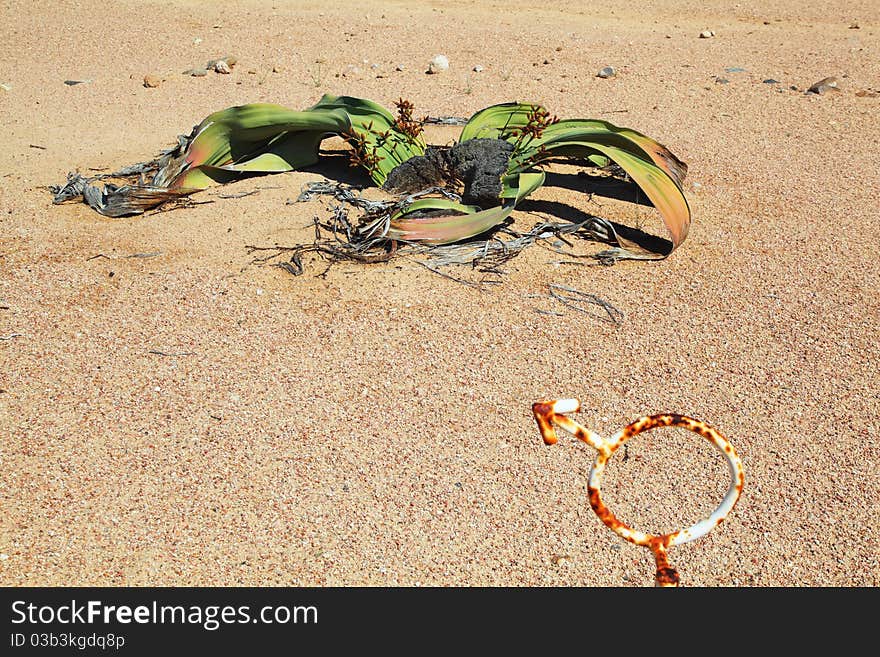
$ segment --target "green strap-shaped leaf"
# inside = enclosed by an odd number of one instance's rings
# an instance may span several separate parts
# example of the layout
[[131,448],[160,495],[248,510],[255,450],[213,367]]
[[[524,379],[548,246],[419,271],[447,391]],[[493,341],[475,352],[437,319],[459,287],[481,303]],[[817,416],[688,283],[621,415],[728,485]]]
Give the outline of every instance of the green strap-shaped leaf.
[[515,204],[519,204],[522,200],[544,184],[546,176],[543,171],[533,171],[514,174],[508,174],[502,177],[502,189],[501,198],[509,199],[513,199]]
[[554,139],[572,132],[582,130],[614,133],[636,144],[662,169],[675,181],[678,186],[682,187],[687,171],[687,165],[678,158],[666,147],[655,140],[637,131],[627,128],[620,127],[605,121],[589,119],[565,119],[551,125],[545,129],[543,137],[547,139]]
[[478,138],[502,138],[512,141],[516,138],[510,135],[512,130],[525,126],[528,122],[530,114],[537,109],[542,109],[541,105],[528,103],[511,102],[493,105],[474,114],[463,128],[459,138],[460,142]]
[[529,143],[528,149],[515,154],[511,161],[511,169],[529,166],[538,159],[559,155],[589,157],[599,153],[621,166],[652,202],[659,212],[672,241],[671,248],[660,255],[665,258],[686,239],[691,219],[690,209],[681,187],[681,180],[687,168],[667,149],[655,141],[632,130],[618,128],[604,121],[584,120],[570,120],[557,123],[546,128],[542,136]]
[[[290,171],[316,162],[318,147],[323,138],[332,134],[340,134],[350,128],[350,121],[344,111],[329,109],[317,112],[309,111],[294,111],[275,104],[250,104],[225,109],[214,113],[205,118],[196,129],[194,137],[178,160],[167,163],[157,175],[154,184],[175,189],[202,189],[218,181],[216,175],[208,171],[207,167],[232,171],[267,172]],[[204,168],[204,175],[196,172]]]
[[350,129],[362,142],[358,150],[362,163],[377,186],[382,186],[391,170],[412,157],[424,154],[426,145],[420,137],[407,134],[398,129],[396,119],[383,107],[372,101],[355,97],[324,95],[319,102],[309,110],[314,111],[344,111],[350,119]]
[[[469,238],[484,233],[505,221],[510,215],[517,204],[543,184],[545,176],[542,171],[505,176],[503,197],[507,199],[502,206],[483,210],[479,206],[465,205],[441,198],[419,199],[402,210],[392,215],[387,236],[391,239],[420,242],[434,245],[447,244]],[[427,210],[451,210],[457,213],[452,215],[417,217],[411,217],[410,214]]]
[[203,165],[220,166],[234,163],[253,156],[283,133],[305,131],[321,134],[340,134],[349,128],[350,120],[344,111],[336,111],[329,109],[322,111],[293,111],[279,105],[269,104],[250,104],[230,108],[216,112],[203,120],[187,150],[187,160],[191,167]]
[[[467,206],[440,199],[423,199],[424,203],[421,210],[438,209],[459,211],[463,214],[421,217],[410,217],[402,215],[392,219],[387,235],[390,240],[415,241],[431,245],[447,244],[470,238],[490,230],[505,220],[512,212],[514,204],[510,201],[505,205],[482,211],[478,206]],[[440,202],[444,207],[433,207],[431,201]]]

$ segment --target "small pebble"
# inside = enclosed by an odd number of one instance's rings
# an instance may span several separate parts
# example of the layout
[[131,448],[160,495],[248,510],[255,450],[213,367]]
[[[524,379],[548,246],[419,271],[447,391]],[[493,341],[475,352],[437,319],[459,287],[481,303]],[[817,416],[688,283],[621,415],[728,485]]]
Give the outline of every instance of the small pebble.
[[4,91],[11,91],[12,87],[11,85],[4,83],[0,83],[0,88]]
[[616,72],[614,68],[610,66],[606,66],[597,73],[597,77],[602,78],[609,78],[615,76]]
[[484,67],[483,66],[478,64],[479,65],[477,65],[473,67],[473,71],[478,73],[483,71],[484,69]]
[[195,77],[202,77],[206,76],[208,72],[207,69],[199,68],[195,68],[184,71],[184,75],[189,75]]
[[229,65],[225,60],[219,60],[215,62],[213,67],[216,72],[222,74],[231,74],[231,69]]
[[357,75],[361,73],[361,69],[359,67],[352,65],[348,65],[342,73],[342,77],[352,77]]
[[280,66],[276,65],[277,66],[273,66],[272,71],[274,73],[281,73],[283,69]]
[[193,44],[196,45],[200,44],[202,41],[203,40],[199,37],[197,37],[193,39]]
[[854,93],[858,97],[864,97],[875,98],[879,96],[878,92],[866,89],[862,89]]
[[711,38],[715,36],[715,32],[712,30],[705,30],[701,32],[700,31],[699,38]]
[[778,84],[779,82],[780,81],[770,78],[762,80],[763,84]]
[[143,82],[143,86],[147,88],[154,88],[159,87],[162,81],[160,77],[152,74],[148,74],[144,76]]
[[831,76],[822,79],[810,86],[805,93],[810,94],[823,94],[829,90],[834,89],[838,89],[838,78]]
[[444,55],[438,53],[430,62],[428,68],[427,73],[432,74],[436,74],[448,70],[449,66],[449,59]]
[[395,70],[399,72],[403,71],[405,70],[405,66],[402,64],[398,64]]
[[718,84],[728,84],[729,80],[725,78],[717,77],[715,79],[715,83]]

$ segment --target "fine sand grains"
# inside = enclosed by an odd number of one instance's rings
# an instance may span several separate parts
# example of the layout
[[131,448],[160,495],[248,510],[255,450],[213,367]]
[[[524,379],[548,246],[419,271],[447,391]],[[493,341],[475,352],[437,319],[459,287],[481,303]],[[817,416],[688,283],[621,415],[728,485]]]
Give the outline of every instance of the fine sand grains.
[[[85,2],[5,2],[0,65],[0,413],[0,583],[7,585],[384,585],[647,586],[654,582],[651,554],[613,535],[590,511],[585,486],[595,450],[564,435],[555,447],[542,444],[530,407],[540,399],[577,397],[584,407],[577,420],[606,437],[645,413],[678,412],[711,423],[734,444],[745,464],[745,492],[729,517],[706,538],[670,550],[670,560],[688,586],[874,586],[878,585],[878,345],[880,268],[871,248],[878,234],[876,161],[880,11],[874,2],[846,2],[831,15],[824,3],[763,1],[732,9],[725,3],[635,2],[608,12],[574,2],[498,12],[470,3],[323,3]],[[689,239],[666,261],[560,264],[560,255],[536,245],[505,265],[501,284],[472,288],[438,276],[406,258],[373,265],[306,260],[303,276],[252,263],[245,245],[294,244],[312,239],[312,220],[331,211],[326,197],[287,205],[308,181],[355,174],[342,167],[247,179],[221,190],[196,194],[193,208],[110,221],[80,204],[53,206],[48,188],[73,170],[114,169],[151,158],[212,111],[252,101],[304,109],[325,93],[361,96],[390,107],[400,97],[413,101],[416,114],[466,117],[489,104],[514,100],[542,102],[558,117],[600,118],[656,137],[690,166],[685,188],[694,215]],[[723,460],[697,435],[659,429],[639,436],[608,465],[606,501],[622,518],[647,531],[674,529],[712,511],[728,485]],[[607,213],[632,226],[655,220],[644,205],[625,209],[572,189],[545,188],[514,214],[522,230],[565,212]],[[624,313],[620,325],[599,321],[549,298],[551,283],[596,295]],[[229,52],[238,59],[229,73],[195,77],[181,72]],[[431,143],[452,144],[457,128],[431,126]],[[822,95],[803,93],[812,83],[834,75],[840,84]],[[449,68],[427,76],[426,65],[441,50]],[[575,240],[581,255],[600,247]]]

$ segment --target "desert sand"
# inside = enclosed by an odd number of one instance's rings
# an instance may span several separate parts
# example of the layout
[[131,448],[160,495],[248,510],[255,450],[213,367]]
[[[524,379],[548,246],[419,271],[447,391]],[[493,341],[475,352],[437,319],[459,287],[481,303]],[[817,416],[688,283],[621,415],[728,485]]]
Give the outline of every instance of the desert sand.
[[[679,412],[709,423],[731,441],[745,465],[744,492],[730,515],[706,537],[669,550],[683,585],[695,587],[876,586],[880,581],[880,425],[878,212],[880,120],[880,6],[867,0],[732,3],[656,0],[604,3],[448,2],[64,1],[44,3],[4,0],[0,4],[0,467],[0,584],[7,586],[651,586],[655,567],[649,552],[612,534],[591,511],[585,488],[595,450],[564,433],[556,446],[543,445],[530,408],[538,400],[573,397],[583,402],[573,419],[606,437],[642,415]],[[252,101],[307,108],[325,93],[369,98],[389,107],[406,97],[421,115],[466,117],[491,104],[515,100],[541,103],[561,118],[600,118],[656,138],[690,166],[684,188],[694,216],[688,239],[666,260],[600,264],[535,245],[505,264],[502,276],[446,269],[476,286],[438,276],[408,257],[377,264],[329,263],[310,255],[300,276],[258,261],[246,247],[310,242],[313,218],[329,216],[331,198],[294,203],[304,184],[340,175],[321,168],[252,178],[197,193],[191,207],[109,220],[81,203],[53,204],[50,189],[72,171],[94,174],[150,159],[215,110]],[[666,532],[700,520],[717,506],[729,483],[724,462],[707,442],[678,428],[640,434],[610,461],[602,491],[613,512],[642,531]],[[547,186],[514,213],[515,226],[525,231],[563,205],[598,214],[611,210],[602,197]],[[547,294],[551,283],[598,296],[624,313],[619,326],[560,304]],[[193,77],[182,72],[231,53],[238,59],[231,73]],[[632,205],[616,218],[632,225],[652,220],[653,209]],[[429,125],[428,142],[452,144],[460,128]],[[838,88],[806,95],[807,87],[830,75]],[[449,57],[448,71],[424,73],[436,53]],[[574,239],[572,249],[587,256],[602,246]],[[610,79],[595,76],[606,65],[616,68]]]

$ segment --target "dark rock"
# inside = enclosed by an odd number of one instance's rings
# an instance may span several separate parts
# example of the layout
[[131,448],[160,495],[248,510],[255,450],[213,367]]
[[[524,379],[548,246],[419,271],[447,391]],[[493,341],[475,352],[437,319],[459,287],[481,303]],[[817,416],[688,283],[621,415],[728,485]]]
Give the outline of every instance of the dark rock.
[[838,78],[831,76],[833,77],[827,77],[815,83],[810,87],[809,87],[805,93],[810,94],[823,94],[832,89],[838,90]]

